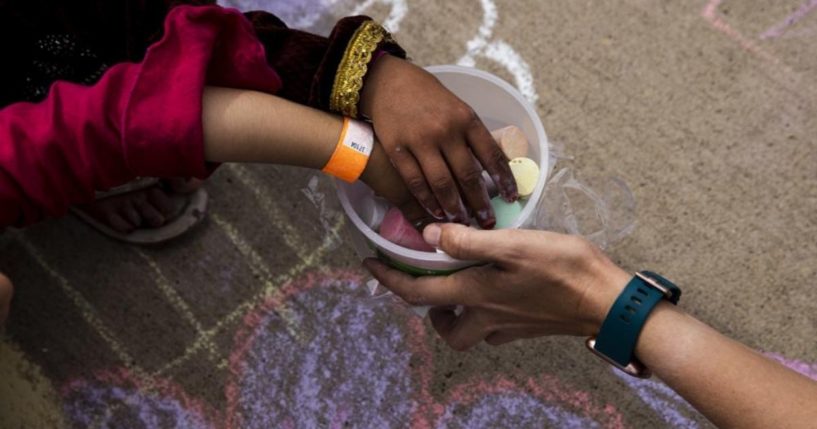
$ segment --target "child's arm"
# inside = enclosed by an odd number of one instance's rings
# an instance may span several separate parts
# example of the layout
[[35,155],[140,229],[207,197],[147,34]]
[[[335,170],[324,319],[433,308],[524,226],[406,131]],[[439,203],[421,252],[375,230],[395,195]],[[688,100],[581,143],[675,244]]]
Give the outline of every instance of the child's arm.
[[298,102],[353,117],[360,115],[370,118],[383,149],[414,196],[436,218],[465,223],[469,221],[468,206],[482,228],[494,228],[495,217],[482,176],[483,169],[489,172],[505,200],[517,199],[516,185],[506,157],[485,126],[470,107],[442,85],[434,76],[406,60],[404,51],[381,26],[364,16],[348,17],[339,21],[328,38],[286,28],[280,20],[266,12],[252,12],[247,14],[266,50],[269,62],[281,76],[284,83],[280,95]]
[[[257,162],[292,165],[320,169],[326,164],[335,149],[342,127],[342,117],[263,93],[223,88],[209,87],[205,90],[203,102],[204,154],[208,162]],[[389,161],[380,145],[376,144],[361,179],[381,195],[400,208],[406,215],[421,218],[425,216],[425,211],[418,205]]]
[[[60,216],[72,205],[93,200],[95,191],[122,184],[138,176],[172,177],[177,176],[206,177],[214,166],[205,159],[202,97],[208,84],[276,93],[282,85],[279,76],[267,65],[263,49],[246,19],[236,12],[217,8],[195,8],[183,7],[174,9],[167,18],[164,38],[150,47],[142,63],[121,63],[110,68],[96,84],[88,86],[59,82],[53,85],[47,98],[39,103],[16,103],[0,110],[0,226],[29,224],[47,216]],[[261,127],[273,118],[265,117],[247,124],[247,128]],[[379,153],[374,153],[372,165],[378,165]],[[328,114],[317,119],[327,123]],[[272,133],[267,141],[275,141]]]

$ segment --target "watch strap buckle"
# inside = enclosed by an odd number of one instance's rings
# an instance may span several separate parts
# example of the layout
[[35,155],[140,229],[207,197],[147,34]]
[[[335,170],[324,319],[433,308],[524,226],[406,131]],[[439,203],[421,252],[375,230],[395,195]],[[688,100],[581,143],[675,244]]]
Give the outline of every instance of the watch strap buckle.
[[588,337],[585,342],[586,347],[595,355],[616,368],[631,376],[643,379],[647,379],[651,377],[652,373],[643,363],[634,358],[625,366],[622,365],[595,349],[596,339],[595,336]]

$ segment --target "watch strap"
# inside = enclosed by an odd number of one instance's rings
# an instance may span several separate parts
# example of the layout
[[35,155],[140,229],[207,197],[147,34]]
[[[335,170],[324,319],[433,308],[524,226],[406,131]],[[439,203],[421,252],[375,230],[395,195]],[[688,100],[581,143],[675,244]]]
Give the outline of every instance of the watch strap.
[[635,275],[628,283],[611,308],[606,317],[595,340],[594,350],[624,368],[633,360],[634,350],[641,331],[649,315],[656,305],[666,296],[664,292],[652,286],[639,275]]

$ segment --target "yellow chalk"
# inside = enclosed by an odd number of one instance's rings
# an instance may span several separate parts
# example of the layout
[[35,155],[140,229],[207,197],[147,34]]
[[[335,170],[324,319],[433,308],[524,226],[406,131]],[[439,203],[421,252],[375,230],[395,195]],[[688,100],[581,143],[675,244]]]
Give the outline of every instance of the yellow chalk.
[[518,192],[520,197],[525,198],[529,197],[533,192],[539,178],[540,171],[538,165],[531,159],[522,157],[518,157],[511,160],[509,164],[517,185]]

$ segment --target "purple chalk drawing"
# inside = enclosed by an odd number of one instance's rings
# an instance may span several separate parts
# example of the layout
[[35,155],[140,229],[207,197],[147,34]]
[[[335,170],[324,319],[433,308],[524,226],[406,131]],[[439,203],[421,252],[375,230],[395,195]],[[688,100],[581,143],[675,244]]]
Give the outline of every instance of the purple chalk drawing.
[[521,385],[509,379],[501,377],[488,381],[479,381],[468,383],[454,387],[444,407],[445,412],[437,419],[436,428],[487,428],[502,427],[525,428],[555,427],[564,428],[623,428],[623,416],[611,405],[598,407],[587,393],[566,388],[556,377],[544,375],[538,378],[530,378]]
[[529,427],[582,427],[623,428],[623,417],[613,405],[597,403],[589,393],[571,388],[552,375],[518,376],[519,382],[502,376],[488,380],[478,378],[452,387],[442,399],[432,395],[433,359],[427,327],[404,306],[385,300],[368,300],[362,276],[356,272],[339,270],[308,275],[290,283],[248,312],[235,335],[230,355],[224,393],[227,405],[224,410],[215,410],[186,394],[177,384],[145,375],[138,377],[123,369],[98,373],[89,380],[72,380],[61,390],[69,420],[79,428],[99,423],[111,427],[222,428],[266,428],[361,427],[430,429],[448,427],[490,428],[500,426]]
[[759,38],[762,39],[777,38],[783,35],[788,29],[806,16],[816,8],[817,8],[817,0],[809,0],[789,16],[788,16],[782,21],[776,24],[760,34]]
[[[573,428],[580,429],[601,427],[596,422],[565,410],[559,407],[545,405],[539,399],[532,396],[513,394],[505,395],[501,394],[483,398],[479,400],[462,413],[455,415],[453,408],[449,408],[438,423],[438,428],[461,429],[502,427],[525,428],[542,428],[542,420],[546,420],[549,426],[563,428]],[[534,420],[529,416],[540,416]]]
[[[643,379],[638,379],[625,374],[615,369],[610,370],[633,390],[639,397],[639,398],[658,414],[670,427],[677,428],[687,428],[691,429],[700,427],[696,420],[684,414],[699,416],[698,412],[686,401],[679,395],[663,383],[657,380]],[[701,415],[699,419],[705,419]]]
[[145,427],[149,428],[168,427],[183,429],[208,429],[217,427],[213,422],[220,420],[215,413],[202,403],[187,396],[179,387],[168,381],[157,379],[140,381],[127,370],[122,369],[117,371],[98,373],[93,381],[74,380],[69,382],[62,388],[61,395],[64,401],[64,412],[73,427]]
[[412,353],[407,346],[402,325],[386,322],[398,313],[404,324],[410,317],[402,308],[379,301],[366,301],[364,290],[354,290],[348,282],[328,279],[308,293],[297,295],[288,300],[287,306],[297,309],[291,320],[306,337],[300,340],[291,336],[271,303],[247,317],[249,332],[244,343],[239,343],[239,353],[231,357],[231,371],[240,376],[234,391],[231,427],[252,428],[269,428],[286,421],[293,427],[344,427],[349,423],[359,427],[395,428],[406,426],[416,405],[412,397],[416,389],[410,377]]
[[817,381],[817,363],[807,363],[799,360],[791,359],[777,353],[767,352],[764,355],[788,367],[793,370],[802,374],[805,376]]
[[290,27],[294,28],[305,29],[311,27],[317,23],[339,0],[301,0],[297,1],[285,0],[219,0],[218,4],[225,7],[231,7],[239,9],[243,12],[257,10],[261,10],[268,11],[276,15]]

